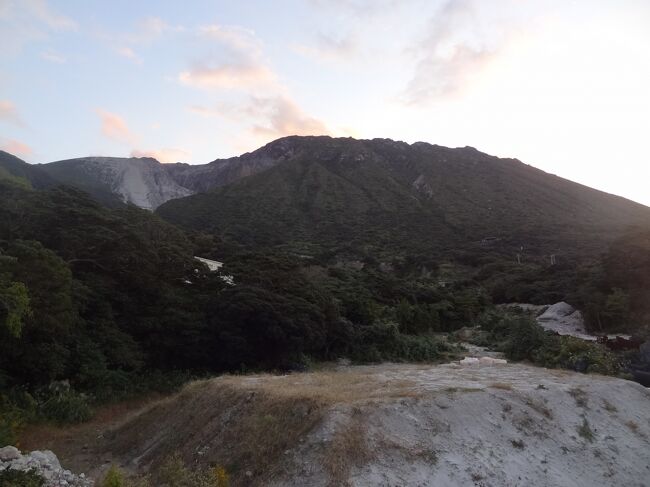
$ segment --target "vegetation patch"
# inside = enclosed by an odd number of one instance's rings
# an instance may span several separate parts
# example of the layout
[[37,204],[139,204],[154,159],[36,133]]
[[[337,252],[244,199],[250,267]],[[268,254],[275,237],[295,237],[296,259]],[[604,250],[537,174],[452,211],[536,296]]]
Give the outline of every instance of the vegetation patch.
[[580,436],[591,443],[593,443],[595,439],[595,435],[591,427],[586,418],[583,417],[583,423],[577,427],[577,431]]
[[365,432],[366,429],[363,424],[363,418],[358,414],[353,413],[349,422],[340,426],[334,435],[328,448],[324,462],[325,469],[328,474],[330,487],[346,486],[349,485],[348,481],[351,471],[355,467],[361,467],[371,459],[372,455]]
[[45,479],[34,471],[21,471],[10,469],[12,470],[6,470],[0,471],[0,487],[41,487],[45,485]]

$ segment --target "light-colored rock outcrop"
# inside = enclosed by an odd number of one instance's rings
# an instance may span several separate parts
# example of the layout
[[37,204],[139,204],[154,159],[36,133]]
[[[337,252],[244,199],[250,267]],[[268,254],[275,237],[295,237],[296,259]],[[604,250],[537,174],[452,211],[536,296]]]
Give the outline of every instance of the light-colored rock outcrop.
[[7,446],[0,449],[0,471],[7,470],[28,471],[33,470],[45,480],[45,487],[92,487],[95,483],[91,480],[86,478],[84,474],[76,475],[62,467],[56,455],[52,452],[47,450],[43,451],[33,451],[23,455],[18,449],[12,446]]

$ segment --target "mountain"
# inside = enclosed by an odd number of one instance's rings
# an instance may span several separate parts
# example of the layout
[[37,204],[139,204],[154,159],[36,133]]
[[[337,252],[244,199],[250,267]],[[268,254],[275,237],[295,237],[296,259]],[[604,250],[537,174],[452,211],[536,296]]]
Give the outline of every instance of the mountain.
[[288,137],[271,143],[264,148],[264,152],[274,154],[278,163],[266,171],[204,193],[168,202],[158,208],[158,213],[167,220],[191,228],[210,231],[253,246],[288,245],[301,254],[350,251],[362,256],[383,257],[422,255],[483,245],[510,253],[557,254],[564,255],[602,249],[604,244],[628,226],[650,222],[650,208],[546,173],[516,160],[493,157],[469,147],[453,149],[422,143],[409,144],[385,139],[363,140],[323,137]]
[[154,209],[168,200],[180,198],[221,186],[265,170],[291,155],[290,149],[279,144],[237,157],[216,160],[208,164],[194,165],[180,163],[172,164],[163,164],[152,158],[126,158],[88,157],[54,162],[37,166],[40,170],[58,182],[85,190],[97,200],[108,206],[115,206],[121,203],[129,203],[147,209]]
[[10,178],[19,181],[36,189],[42,189],[55,186],[57,183],[49,174],[37,166],[29,164],[14,156],[4,151],[0,151],[0,178]]
[[177,184],[161,163],[151,158],[128,158],[89,157],[60,161],[38,166],[53,178],[62,183],[85,190],[99,201],[109,206],[114,206],[120,203],[130,203],[145,209],[154,209],[164,202],[174,198],[180,198],[194,193],[190,190]]
[[178,184],[195,192],[202,192],[231,183],[238,180],[264,171],[283,161],[292,158],[292,149],[290,141],[281,139],[275,144],[269,144],[253,152],[226,159],[218,159],[208,164],[200,165],[192,165],[179,163],[173,164],[165,164],[164,168]]

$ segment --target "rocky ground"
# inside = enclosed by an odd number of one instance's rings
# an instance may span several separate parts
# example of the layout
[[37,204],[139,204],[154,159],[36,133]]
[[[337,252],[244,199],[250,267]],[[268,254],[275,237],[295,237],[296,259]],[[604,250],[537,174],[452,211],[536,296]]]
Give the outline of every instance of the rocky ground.
[[0,449],[0,473],[4,470],[33,471],[42,477],[45,481],[45,487],[93,487],[93,481],[86,478],[84,474],[76,475],[62,467],[56,455],[50,451],[34,451],[23,454],[16,447],[8,446]]
[[[647,486],[650,475],[650,391],[636,383],[614,378],[481,360],[464,364],[347,366],[310,373],[286,375],[227,376],[191,384],[181,394],[155,403],[98,434],[97,427],[81,441],[59,438],[45,443],[56,452],[60,444],[63,464],[97,475],[112,462],[133,473],[154,469],[166,457],[175,452],[196,469],[221,464],[229,467],[233,485],[310,486],[602,486]],[[480,357],[484,352],[477,348],[473,354]]]

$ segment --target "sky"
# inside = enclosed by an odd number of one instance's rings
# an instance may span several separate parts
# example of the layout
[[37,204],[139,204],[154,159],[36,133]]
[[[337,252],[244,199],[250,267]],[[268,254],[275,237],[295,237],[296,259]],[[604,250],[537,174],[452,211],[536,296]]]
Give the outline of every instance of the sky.
[[650,0],[184,0],[0,0],[0,147],[34,164],[91,155],[120,156],[153,156],[164,162],[202,163],[251,151],[281,136],[322,134],[360,138],[384,137],[409,142],[423,141],[451,147],[471,146],[496,156],[517,158],[542,170],[650,205]]

